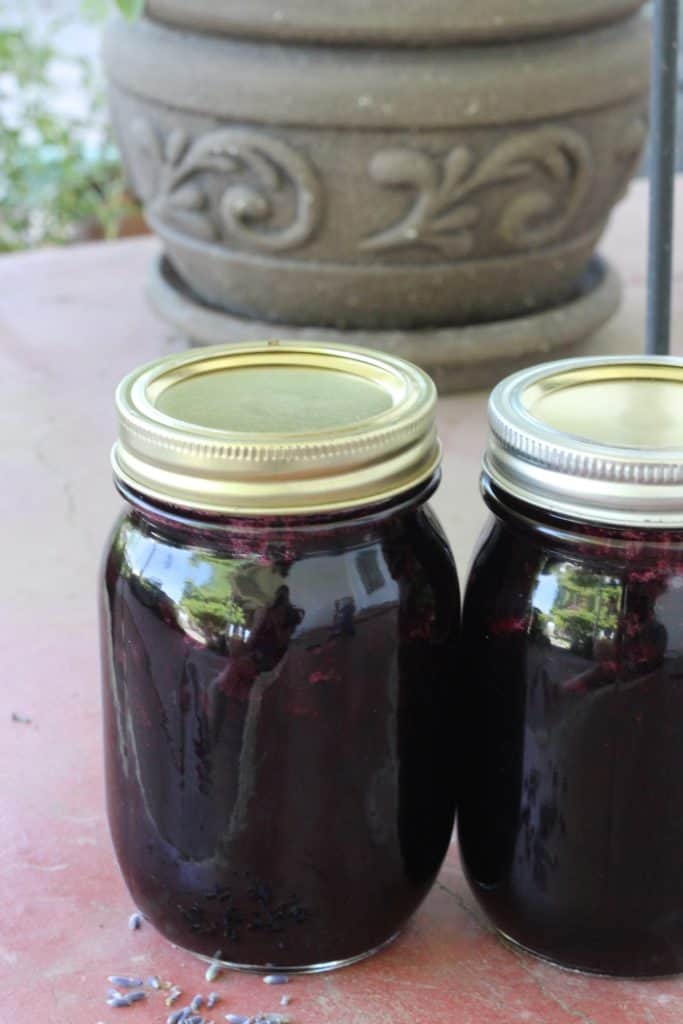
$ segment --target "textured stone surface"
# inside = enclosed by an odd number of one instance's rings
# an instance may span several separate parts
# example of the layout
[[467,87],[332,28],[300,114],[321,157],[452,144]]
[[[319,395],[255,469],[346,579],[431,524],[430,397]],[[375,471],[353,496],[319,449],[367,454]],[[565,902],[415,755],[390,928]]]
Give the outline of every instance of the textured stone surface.
[[[0,434],[3,439],[3,485],[0,500],[4,544],[2,602],[3,697],[0,718],[0,826],[3,854],[0,876],[0,1020],[57,1024],[162,1024],[167,1015],[156,994],[152,1003],[117,1012],[104,1006],[105,976],[114,972],[156,973],[178,982],[188,995],[209,989],[195,961],[166,944],[147,927],[133,934],[125,927],[131,905],[115,866],[105,824],[100,759],[99,682],[94,581],[102,543],[119,503],[111,483],[107,455],[114,433],[113,388],[121,376],[140,362],[159,356],[172,344],[144,301],[141,287],[156,243],[143,240],[0,258]],[[292,1024],[577,1024],[679,1024],[683,1014],[683,979],[648,983],[618,983],[566,974],[503,948],[484,924],[461,877],[454,849],[435,889],[401,940],[378,958],[335,975],[297,980],[290,985]],[[477,491],[478,462],[485,435],[485,393],[441,399],[440,426],[445,446],[444,484],[435,498],[463,575],[484,515]],[[616,217],[604,245],[627,283],[623,310],[595,340],[599,350],[636,351],[641,347],[644,303],[645,189],[638,185]],[[279,996],[255,978],[228,976],[211,986],[221,993],[220,1013],[276,1009]],[[673,299],[677,351],[683,354],[683,275],[679,268]],[[31,725],[11,722],[12,710],[32,717]],[[678,239],[683,244],[683,202],[679,202]]]
[[[438,47],[397,46],[389,33],[383,45],[343,46],[333,41],[288,43],[190,31],[145,19],[133,25],[114,21],[106,36],[104,50],[114,123],[130,178],[144,200],[148,219],[181,277],[206,301],[243,316],[302,325],[392,329],[470,323],[518,315],[559,303],[571,294],[614,205],[638,164],[646,134],[648,27],[644,17],[625,17],[622,4],[596,5],[620,20],[570,32],[556,2],[542,17],[547,36],[508,41],[501,4],[487,3],[481,10],[492,26],[484,44],[452,42]],[[581,5],[575,28],[587,20],[587,5]],[[427,4],[425,17],[436,17],[441,7]],[[511,21],[528,5],[518,4],[508,16]],[[204,6],[224,15],[228,9],[216,4]]]
[[494,322],[458,327],[427,328],[401,331],[343,330],[318,327],[296,327],[237,317],[199,302],[184,285],[166,257],[153,261],[146,289],[153,308],[191,345],[220,344],[261,339],[274,334],[285,338],[318,340],[334,344],[365,345],[414,361],[432,375],[441,395],[491,385],[503,375],[542,359],[557,358],[576,354],[580,343],[591,344],[590,338],[614,313],[619,306],[621,291],[618,273],[596,257],[582,279],[582,287],[571,301],[549,311]]
[[526,0],[514,3],[507,0],[427,0],[397,5],[395,0],[345,0],[344,4],[322,3],[314,0],[195,0],[190,6],[183,0],[146,0],[146,10],[156,19],[187,27],[255,37],[261,35],[271,38],[386,42],[390,41],[414,45],[422,42],[474,41],[548,34],[558,29],[580,28],[609,22],[634,11],[640,6],[640,0],[574,0],[570,5],[564,0]]

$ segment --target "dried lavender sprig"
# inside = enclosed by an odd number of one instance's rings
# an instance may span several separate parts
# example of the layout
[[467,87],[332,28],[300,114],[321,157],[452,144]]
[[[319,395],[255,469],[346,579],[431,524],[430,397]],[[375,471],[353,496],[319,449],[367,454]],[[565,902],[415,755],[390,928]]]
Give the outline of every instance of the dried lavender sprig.
[[218,994],[212,991],[207,998],[206,1005],[207,1009],[212,1009],[215,1005],[219,998]]
[[229,1013],[225,1015],[225,1020],[230,1024],[248,1024],[250,1018],[244,1015],[237,1014],[233,1013]]
[[112,975],[107,978],[108,982],[112,985],[118,988],[127,988],[127,989],[140,987],[143,983],[142,979],[126,976]]
[[158,976],[154,975],[149,977],[145,980],[145,984],[149,987],[155,990],[159,990],[162,988],[162,984]]
[[126,996],[117,996],[115,997],[111,997],[106,1000],[107,1005],[111,1007],[118,1008],[128,1007],[130,1004]]
[[184,1010],[178,1010],[173,1012],[169,1015],[167,1019],[166,1024],[179,1024],[179,1023],[184,1015]]
[[205,978],[208,982],[212,982],[216,980],[219,976],[222,970],[221,965],[214,961],[210,964],[205,973]]
[[128,922],[128,928],[133,931],[138,929],[142,926],[143,917],[140,912],[135,912],[130,915]]
[[127,998],[129,1005],[139,1002],[146,999],[147,997],[145,992],[141,990],[135,991],[128,994]]
[[289,983],[289,977],[285,975],[281,974],[270,974],[263,977],[263,982],[268,985],[278,985],[285,984]]
[[204,1001],[202,994],[198,994],[193,997],[189,1005],[192,1011],[196,1012],[202,1008]]
[[125,998],[124,997],[123,993],[115,989],[111,988],[107,992],[107,999]]
[[173,986],[165,1000],[165,1004],[169,1007],[182,995],[182,990],[176,986]]

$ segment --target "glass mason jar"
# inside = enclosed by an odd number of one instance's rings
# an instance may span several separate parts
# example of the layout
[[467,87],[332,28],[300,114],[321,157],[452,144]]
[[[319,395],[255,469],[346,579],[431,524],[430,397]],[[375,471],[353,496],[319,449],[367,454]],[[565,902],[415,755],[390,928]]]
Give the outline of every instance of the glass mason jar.
[[483,493],[492,515],[472,564],[463,610],[465,678],[459,800],[459,837],[466,874],[483,908],[505,938],[564,967],[620,976],[662,975],[683,970],[683,360],[620,358],[572,360],[541,366],[509,377],[494,390],[490,403],[490,438],[483,465]]
[[116,482],[127,504],[114,529],[103,570],[102,620],[106,773],[110,828],[121,869],[136,904],[168,939],[187,949],[241,968],[326,969],[368,955],[393,937],[427,894],[449,845],[456,801],[450,749],[460,604],[451,550],[427,501],[437,484],[440,451],[435,431],[435,389],[429,378],[410,363],[365,351],[291,342],[203,349],[153,363],[127,377],[118,390],[119,440],[112,453]]

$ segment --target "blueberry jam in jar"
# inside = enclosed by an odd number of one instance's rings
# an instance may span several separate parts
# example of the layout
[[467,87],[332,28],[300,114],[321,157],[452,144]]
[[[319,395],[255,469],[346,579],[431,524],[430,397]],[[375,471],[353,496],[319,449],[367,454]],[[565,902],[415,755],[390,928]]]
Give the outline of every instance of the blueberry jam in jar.
[[565,967],[616,976],[647,977],[683,971],[683,361],[672,359],[617,358],[565,361],[516,374],[494,389],[490,404],[490,436],[482,478],[484,496],[492,515],[472,564],[463,610],[464,684],[460,705],[459,838],[465,871],[476,896],[498,930],[517,945]]
[[105,752],[109,822],[119,863],[135,903],[167,938],[182,947],[240,968],[318,970],[347,963],[377,950],[397,933],[427,894],[448,848],[456,806],[452,746],[459,625],[458,582],[449,546],[427,500],[438,483],[439,447],[434,428],[435,392],[430,379],[409,363],[367,351],[288,343],[210,348],[159,361],[127,377],[118,391],[119,439],[113,454],[116,482],[127,504],[113,531],[103,568],[102,634]]

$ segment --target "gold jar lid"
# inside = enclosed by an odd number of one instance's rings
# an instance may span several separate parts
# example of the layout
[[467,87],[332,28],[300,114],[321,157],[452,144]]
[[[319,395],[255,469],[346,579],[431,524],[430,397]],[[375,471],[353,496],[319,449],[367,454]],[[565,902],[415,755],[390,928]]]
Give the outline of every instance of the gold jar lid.
[[274,341],[210,347],[164,358],[136,370],[121,382],[116,397],[120,436],[111,453],[115,475],[124,484],[150,498],[185,508],[234,514],[296,514],[354,508],[383,501],[408,490],[429,478],[440,464],[440,449],[435,428],[436,390],[429,376],[407,361],[364,349],[311,343]]
[[675,357],[642,357],[572,359],[550,363],[516,373],[502,381],[492,392],[489,403],[490,436],[482,465],[494,484],[507,493],[527,503],[572,518],[608,524],[642,526],[683,526],[683,360]]

